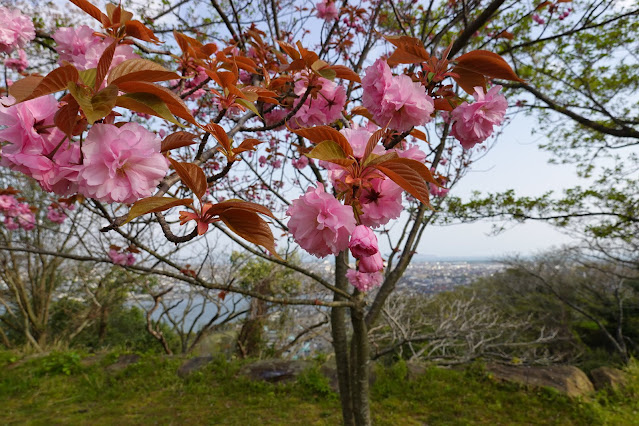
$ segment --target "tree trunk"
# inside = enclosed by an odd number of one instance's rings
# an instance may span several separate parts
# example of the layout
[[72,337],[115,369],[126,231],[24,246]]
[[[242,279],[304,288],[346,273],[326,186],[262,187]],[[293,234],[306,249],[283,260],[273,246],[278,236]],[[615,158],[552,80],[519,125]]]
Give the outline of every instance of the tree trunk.
[[[346,312],[347,308],[335,307],[331,309],[331,321],[332,343],[335,354],[336,366],[342,412],[344,425],[349,426],[354,425],[353,406],[351,396],[350,376],[347,332],[346,323]],[[335,257],[335,286],[340,289],[345,290],[347,289],[346,273],[347,269],[346,256],[346,252],[342,252]],[[334,301],[342,301],[346,298],[336,293],[334,295]]]
[[[363,302],[355,308],[351,309],[351,319],[353,327],[353,333],[351,345],[351,375],[353,408],[356,426],[371,426],[370,405],[369,374],[370,356],[369,341],[363,306]],[[363,294],[359,294],[359,302],[363,301]]]

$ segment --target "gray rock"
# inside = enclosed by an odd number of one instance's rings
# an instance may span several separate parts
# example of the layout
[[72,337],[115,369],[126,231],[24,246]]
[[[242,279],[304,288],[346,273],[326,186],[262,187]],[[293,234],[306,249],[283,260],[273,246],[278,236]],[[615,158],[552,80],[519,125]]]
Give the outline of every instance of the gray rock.
[[195,372],[200,370],[210,363],[213,359],[213,356],[201,356],[199,357],[195,357],[190,359],[185,362],[178,368],[177,373],[179,377],[184,378]]
[[99,354],[95,354],[82,359],[79,363],[84,367],[89,367],[99,363],[106,357],[106,353],[101,353]]
[[272,383],[284,383],[294,381],[305,370],[312,366],[312,362],[306,361],[268,360],[264,360],[245,365],[240,371],[240,375],[247,377],[252,380],[260,380]]
[[106,371],[111,372],[117,372],[123,370],[127,367],[138,362],[140,359],[140,355],[134,354],[125,354],[120,356],[116,362],[106,367]]
[[621,370],[615,368],[603,366],[595,369],[590,372],[594,386],[596,390],[609,389],[617,390],[626,386],[628,379],[625,373]]
[[586,395],[594,391],[593,385],[584,372],[578,368],[573,366],[550,366],[544,367],[522,366],[516,366],[497,364],[488,364],[485,369],[491,373],[496,380],[501,381],[515,382],[523,385],[535,387],[551,387],[568,396],[573,397]]

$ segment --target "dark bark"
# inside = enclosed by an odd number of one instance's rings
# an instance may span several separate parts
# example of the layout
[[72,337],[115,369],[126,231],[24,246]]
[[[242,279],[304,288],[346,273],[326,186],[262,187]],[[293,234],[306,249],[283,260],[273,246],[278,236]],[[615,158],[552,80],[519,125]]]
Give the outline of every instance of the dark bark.
[[[347,332],[346,327],[346,307],[333,307],[331,311],[331,329],[336,362],[340,399],[344,424],[348,426],[354,424],[353,408],[351,396],[350,375]],[[346,275],[347,267],[346,252],[342,252],[335,257],[335,286],[340,289],[346,291],[347,287]],[[334,301],[345,301],[346,297],[334,292]]]

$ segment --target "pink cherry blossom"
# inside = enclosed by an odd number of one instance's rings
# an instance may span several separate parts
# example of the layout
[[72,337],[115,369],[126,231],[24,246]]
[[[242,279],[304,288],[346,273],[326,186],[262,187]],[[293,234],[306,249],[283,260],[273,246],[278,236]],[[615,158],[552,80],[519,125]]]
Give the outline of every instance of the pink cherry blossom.
[[61,208],[50,205],[46,208],[48,209],[47,215],[47,219],[52,222],[60,224],[64,222],[66,220],[67,216],[66,214]]
[[[113,42],[113,39],[99,37],[95,35],[93,29],[87,26],[81,26],[77,28],[60,28],[54,33],[53,38],[57,42],[56,50],[59,54],[60,63],[67,61],[71,63],[80,70],[85,70],[97,67],[100,58],[105,49]],[[116,48],[111,67],[112,68],[118,65],[128,59],[138,58],[131,46],[119,44]]]
[[362,103],[369,111],[380,126],[388,126],[401,132],[407,131],[415,126],[425,124],[431,120],[431,115],[434,111],[434,104],[432,98],[426,93],[426,89],[419,82],[414,82],[406,75],[393,76],[387,62],[379,58],[374,64],[365,70],[365,76],[362,80],[363,93],[362,98]]
[[8,230],[15,230],[19,228],[22,228],[26,230],[32,230],[35,226],[36,221],[35,216],[30,207],[27,203],[19,203],[15,202],[8,210],[4,211],[5,218],[4,219],[4,224]]
[[141,198],[150,196],[159,182],[165,175],[168,169],[167,161],[160,152],[160,139],[153,133],[135,123],[128,123],[119,128],[109,124],[96,124],[90,130],[82,147],[82,151],[84,158],[83,166],[79,175],[79,192],[88,197],[107,202],[131,203]]
[[336,7],[335,2],[331,0],[324,0],[316,4],[317,14],[318,17],[327,21],[332,21],[338,18],[338,11]]
[[18,203],[15,197],[11,195],[0,195],[0,211],[7,211],[11,209],[16,207]]
[[537,14],[533,14],[532,16],[532,20],[536,23],[540,25],[544,25],[546,21]]
[[[270,126],[280,122],[286,118],[289,112],[283,109],[274,109],[264,114],[264,119],[266,126]],[[282,130],[286,127],[283,124],[273,129],[274,130]]]
[[0,164],[33,177],[38,180],[52,167],[51,160],[43,156],[52,152],[64,137],[63,133],[53,126],[53,117],[58,108],[58,103],[53,95],[49,95],[8,107],[0,106],[0,125],[7,127],[0,131],[0,142],[9,142],[2,149],[2,157]]
[[4,63],[6,67],[14,70],[19,73],[23,72],[28,66],[28,61],[24,50],[20,49],[18,52],[18,58],[9,58],[5,59]]
[[363,292],[372,290],[372,289],[381,285],[383,280],[383,275],[381,272],[369,273],[364,273],[353,269],[349,269],[346,273],[346,276],[350,284],[359,290]]
[[359,199],[363,214],[360,216],[361,224],[374,228],[387,223],[392,219],[399,217],[403,209],[402,202],[402,194],[403,190],[399,186],[389,179],[376,178],[371,180],[371,188],[364,188]]
[[112,248],[108,253],[110,258],[113,263],[125,266],[129,266],[134,264],[136,260],[134,255],[131,253],[119,252]]
[[[339,131],[347,138],[353,150],[354,156],[359,159],[362,159],[369,140],[373,133],[366,128],[350,129],[346,128]],[[373,154],[382,155],[385,153],[385,148],[378,143],[373,150]]]
[[434,196],[442,198],[446,196],[448,194],[449,190],[448,188],[444,188],[436,186],[431,184],[429,190],[430,194]]
[[380,253],[378,252],[370,256],[366,256],[359,258],[358,268],[360,272],[368,273],[372,273],[377,272],[383,270],[383,260]]
[[305,155],[301,155],[299,159],[295,160],[292,160],[292,164],[296,169],[300,170],[306,167],[309,163],[309,159]]
[[369,227],[362,225],[358,225],[355,229],[351,237],[349,244],[350,251],[355,258],[360,258],[373,255],[378,253],[378,243],[376,235]]
[[460,141],[464,149],[470,149],[476,144],[484,141],[492,134],[494,125],[500,125],[504,119],[507,106],[507,102],[504,96],[498,93],[503,86],[496,85],[485,94],[482,87],[475,87],[475,92],[473,95],[476,101],[471,104],[464,102],[452,111],[450,115],[454,122],[452,127],[451,134]]
[[[315,85],[322,85],[315,97],[309,95],[304,104],[289,122],[293,126],[308,127],[318,125],[326,125],[332,123],[340,117],[346,100],[346,93],[344,88],[329,80],[319,77],[316,81]],[[297,105],[302,97],[306,93],[309,82],[308,77],[305,73],[299,73],[295,75],[295,83],[294,92],[299,97],[294,104]]]
[[356,226],[354,215],[351,207],[341,204],[332,194],[326,193],[322,184],[318,184],[317,188],[309,188],[303,196],[293,201],[286,213],[290,218],[288,225],[289,229],[297,243],[310,254],[321,258],[331,254],[336,254],[348,248],[349,239]]
[[418,161],[422,163],[425,162],[427,156],[425,152],[420,149],[417,144],[409,144],[404,141],[401,148],[396,148],[395,150],[401,158],[407,158],[412,159]]
[[15,49],[24,47],[27,43],[35,38],[35,31],[33,23],[31,19],[15,9],[10,9],[0,6],[0,53],[9,53]]

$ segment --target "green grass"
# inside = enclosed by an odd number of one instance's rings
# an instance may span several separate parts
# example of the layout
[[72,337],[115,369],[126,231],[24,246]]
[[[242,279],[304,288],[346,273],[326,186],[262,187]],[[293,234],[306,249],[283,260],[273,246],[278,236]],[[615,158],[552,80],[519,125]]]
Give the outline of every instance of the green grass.
[[[83,366],[77,353],[54,353],[44,357],[29,360],[14,368],[6,367],[20,357],[5,352],[0,354],[0,390],[1,424],[216,424],[241,425],[288,424],[332,425],[340,423],[339,401],[317,369],[311,369],[294,384],[278,385],[249,381],[237,376],[242,363],[221,360],[211,363],[207,368],[183,380],[175,372],[184,359],[144,354],[140,362],[116,373],[105,372],[105,367],[114,361],[118,354],[110,354],[94,365]],[[374,422],[379,425],[550,424],[564,425],[637,424],[639,379],[625,393],[600,393],[587,400],[573,400],[548,390],[526,390],[513,385],[497,385],[477,368],[461,371],[432,368],[417,380],[406,381],[406,366],[400,363],[391,368],[377,368],[377,379],[372,391],[372,407]]]

